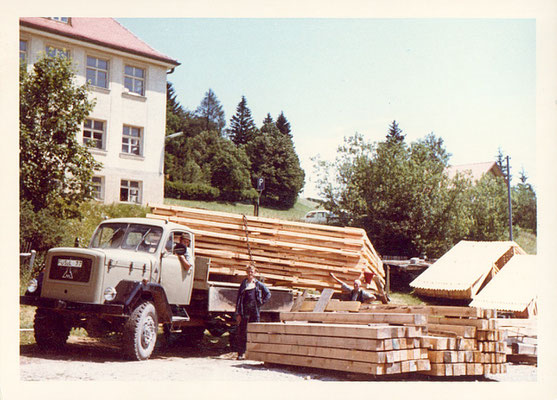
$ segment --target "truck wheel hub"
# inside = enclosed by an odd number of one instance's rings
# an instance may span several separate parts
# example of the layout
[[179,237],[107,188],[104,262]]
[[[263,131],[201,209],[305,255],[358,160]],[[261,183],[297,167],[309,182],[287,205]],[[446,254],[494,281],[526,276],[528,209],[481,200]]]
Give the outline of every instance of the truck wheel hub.
[[141,334],[141,341],[142,345],[144,348],[148,347],[153,340],[156,334],[156,329],[154,320],[150,317],[147,317],[144,323],[143,328]]

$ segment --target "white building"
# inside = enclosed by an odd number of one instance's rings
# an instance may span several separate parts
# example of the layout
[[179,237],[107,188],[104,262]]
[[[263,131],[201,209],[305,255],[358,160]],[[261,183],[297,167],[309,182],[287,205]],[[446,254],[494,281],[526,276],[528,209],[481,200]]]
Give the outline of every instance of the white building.
[[103,163],[103,168],[94,178],[96,198],[105,203],[121,202],[142,204],[153,203],[162,203],[164,196],[164,149],[166,114],[166,77],[179,65],[177,61],[154,50],[112,18],[79,18],[54,17],[50,18],[20,18],[20,56],[29,66],[46,53],[64,52],[70,56],[77,70],[78,84],[84,84],[88,79],[92,90],[90,95],[96,99],[96,106],[84,124],[79,141],[92,145],[91,152],[97,161]]

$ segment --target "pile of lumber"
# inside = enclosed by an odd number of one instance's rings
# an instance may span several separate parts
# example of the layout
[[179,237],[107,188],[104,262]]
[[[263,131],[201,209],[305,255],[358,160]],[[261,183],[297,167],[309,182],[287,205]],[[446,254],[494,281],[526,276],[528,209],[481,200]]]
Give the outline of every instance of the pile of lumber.
[[253,260],[266,284],[283,287],[321,289],[328,287],[340,288],[329,276],[330,271],[342,280],[349,281],[359,278],[365,272],[373,272],[382,284],[386,281],[382,262],[363,229],[322,225],[220,212],[175,206],[161,205],[150,205],[152,211],[146,217],[166,220],[187,226],[195,233],[196,255],[212,258],[208,279],[218,281],[238,281],[244,277],[246,264]]
[[511,361],[526,362],[534,364],[537,363],[537,318],[499,318],[497,321],[500,329],[505,331],[507,347],[507,359]]
[[408,373],[419,373],[432,376],[473,376],[502,373],[506,373],[506,354],[505,331],[499,328],[498,321],[494,318],[497,311],[470,307],[440,306],[413,306],[389,304],[364,304],[331,300],[324,292],[318,301],[306,300],[300,305],[294,306],[298,311],[280,313],[281,322],[248,324],[248,335],[247,358],[270,363],[327,369],[375,375],[384,375]]
[[273,323],[252,323],[248,325],[248,339],[246,355],[248,359],[272,363],[334,370],[375,375],[385,375],[427,371],[431,368],[423,338],[426,327],[426,320],[423,315],[377,314],[368,314],[337,312],[292,312],[280,314],[283,322]]
[[360,312],[385,312],[420,313],[427,316],[427,337],[431,370],[426,374],[440,376],[456,376],[506,373],[506,332],[498,327],[498,322],[495,318],[497,311],[470,307],[433,306],[365,305],[361,307]]

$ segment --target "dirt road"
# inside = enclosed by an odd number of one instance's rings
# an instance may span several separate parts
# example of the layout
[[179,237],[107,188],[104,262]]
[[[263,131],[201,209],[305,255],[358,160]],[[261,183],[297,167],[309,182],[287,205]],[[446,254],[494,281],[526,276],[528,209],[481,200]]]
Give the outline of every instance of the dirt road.
[[536,366],[508,364],[508,373],[485,376],[457,378],[420,376],[416,374],[379,377],[342,372],[267,364],[246,360],[238,361],[228,347],[225,339],[218,339],[206,336],[201,344],[192,345],[176,337],[168,343],[160,339],[158,347],[151,359],[141,362],[124,361],[117,347],[99,343],[93,339],[71,336],[65,351],[52,353],[40,351],[34,344],[20,346],[20,380],[25,381],[163,381],[231,381],[235,382],[248,381],[337,381],[341,382],[358,381],[474,381],[529,382],[536,381],[537,371]]

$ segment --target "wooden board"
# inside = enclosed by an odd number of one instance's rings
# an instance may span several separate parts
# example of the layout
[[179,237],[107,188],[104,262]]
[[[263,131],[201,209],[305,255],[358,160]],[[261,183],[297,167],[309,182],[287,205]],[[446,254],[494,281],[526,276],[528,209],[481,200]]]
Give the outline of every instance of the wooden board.
[[309,346],[316,346],[333,348],[354,349],[369,351],[409,350],[421,348],[425,349],[419,339],[415,338],[400,338],[378,339],[353,338],[341,337],[333,337],[318,335],[307,335],[263,333],[255,333],[249,332],[247,340],[259,343],[282,344],[289,344]]
[[302,312],[280,313],[280,319],[283,321],[305,321],[335,323],[346,324],[344,323],[355,324],[386,323],[390,324],[407,325],[416,325],[421,326],[426,325],[427,321],[426,317],[421,314],[408,314],[386,313],[361,313],[323,312],[319,313],[315,312]]
[[313,310],[314,313],[322,313],[325,309],[330,300],[331,299],[334,292],[331,288],[327,288],[322,291],[322,292]]
[[261,361],[271,363],[334,370],[355,373],[378,375],[394,374],[406,372],[412,372],[425,371],[429,369],[429,360],[416,360],[386,364],[379,364],[346,360],[341,360],[325,358],[294,355],[285,355],[279,354],[248,351],[245,356],[251,360]]
[[317,335],[339,337],[350,337],[376,339],[398,338],[402,338],[409,334],[420,335],[420,331],[411,331],[411,327],[399,326],[390,326],[386,324],[366,325],[357,325],[343,324],[343,325],[319,323],[303,323],[293,322],[291,323],[252,323],[248,324],[248,332],[311,335]]

